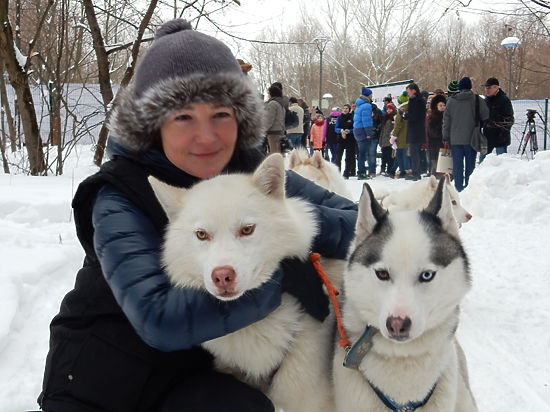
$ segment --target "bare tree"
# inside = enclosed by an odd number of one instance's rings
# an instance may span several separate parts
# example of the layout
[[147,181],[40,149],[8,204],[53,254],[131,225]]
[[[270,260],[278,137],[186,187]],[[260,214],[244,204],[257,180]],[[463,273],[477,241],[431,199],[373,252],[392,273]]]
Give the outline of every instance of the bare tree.
[[17,105],[25,135],[25,145],[27,150],[30,167],[30,172],[33,176],[45,172],[45,167],[44,156],[42,148],[42,142],[37,122],[34,104],[29,84],[29,76],[28,71],[30,67],[34,51],[34,45],[48,15],[50,9],[53,4],[53,0],[47,2],[41,12],[40,18],[36,25],[35,34],[29,44],[28,51],[28,57],[24,57],[16,45],[8,14],[9,1],[3,0],[0,3],[0,19],[3,23],[0,33],[0,56],[4,63],[17,96]]

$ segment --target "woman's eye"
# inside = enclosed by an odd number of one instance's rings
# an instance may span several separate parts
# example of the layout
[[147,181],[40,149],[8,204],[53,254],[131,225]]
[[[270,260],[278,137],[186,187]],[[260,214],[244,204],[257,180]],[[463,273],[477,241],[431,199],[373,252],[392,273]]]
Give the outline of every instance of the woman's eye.
[[419,279],[420,282],[429,282],[433,280],[436,274],[436,272],[434,271],[425,271],[420,274]]
[[221,112],[217,112],[215,115],[216,118],[227,118],[232,116],[232,114],[228,112],[223,111]]
[[386,281],[390,280],[390,276],[388,271],[386,270],[375,270],[375,273],[379,280]]
[[240,233],[241,236],[248,236],[254,233],[255,227],[257,225],[251,224],[247,224],[249,225],[245,225],[241,228]]
[[191,118],[191,116],[187,114],[179,114],[181,115],[177,115],[175,118],[176,121],[181,121],[190,120]]
[[206,231],[202,229],[199,229],[195,231],[196,238],[202,241],[210,240],[211,237],[210,236]]

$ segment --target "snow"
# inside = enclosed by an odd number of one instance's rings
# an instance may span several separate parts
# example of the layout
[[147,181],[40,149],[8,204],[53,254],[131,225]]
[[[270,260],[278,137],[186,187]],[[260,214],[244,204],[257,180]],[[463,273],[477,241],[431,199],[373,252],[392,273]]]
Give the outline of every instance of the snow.
[[[550,152],[539,152],[532,161],[515,155],[489,156],[476,168],[468,186],[461,194],[462,204],[475,216],[459,230],[471,263],[474,286],[463,303],[458,335],[468,359],[471,384],[480,411],[535,411],[550,410],[550,328],[546,326],[550,319],[550,255],[548,251],[550,212]],[[71,289],[84,256],[76,236],[71,214],[70,202],[78,183],[97,169],[92,162],[93,154],[90,146],[78,146],[78,151],[67,160],[64,176],[36,177],[17,175],[0,175],[0,380],[0,410],[6,412],[36,409],[36,398],[40,392],[45,358],[48,349],[49,323],[58,310],[62,297]],[[375,188],[401,190],[411,182],[380,177],[368,181]],[[350,178],[348,185],[356,198],[361,194],[362,182]]]

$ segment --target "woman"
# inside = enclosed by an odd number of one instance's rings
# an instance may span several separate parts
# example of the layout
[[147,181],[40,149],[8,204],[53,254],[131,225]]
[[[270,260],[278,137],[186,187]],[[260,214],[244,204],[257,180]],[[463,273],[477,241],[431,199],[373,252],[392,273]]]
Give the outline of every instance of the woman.
[[326,122],[322,114],[319,113],[315,115],[315,119],[311,127],[310,132],[310,154],[313,154],[313,151],[318,151],[323,152],[326,142]]
[[[235,331],[265,317],[280,305],[282,290],[296,295],[307,312],[319,320],[328,314],[327,302],[311,264],[288,259],[282,262],[272,281],[236,300],[222,303],[210,295],[189,289],[172,287],[160,264],[162,236],[167,220],[147,181],[149,174],[174,186],[185,187],[221,173],[252,172],[263,158],[255,148],[262,139],[263,106],[258,93],[244,75],[229,48],[216,39],[193,30],[187,21],[173,20],[160,27],[152,44],[138,64],[133,84],[123,90],[109,121],[111,132],[108,148],[112,160],[80,185],[73,201],[77,234],[86,254],[83,268],[78,272],[74,289],[65,296],[59,314],[52,320],[50,343],[40,403],[42,410],[55,412],[74,411],[142,412],[149,411],[231,411],[236,410],[273,411],[273,405],[261,392],[245,385],[232,376],[216,372],[212,365],[212,356],[198,346],[203,342]],[[311,201],[319,217],[319,235],[313,247],[322,254],[344,257],[353,231],[356,209],[349,201],[331,194],[293,173],[288,171],[287,196],[298,195]]]
[[390,141],[392,131],[394,127],[394,120],[396,112],[393,103],[388,103],[385,108],[386,112],[382,118],[382,125],[380,135],[379,144],[381,148],[382,161],[381,164],[381,169],[380,173],[384,175],[393,177],[395,172],[392,144]]
[[427,125],[428,147],[429,157],[431,165],[430,174],[435,175],[437,168],[437,162],[440,150],[443,146],[442,139],[442,131],[443,115],[446,105],[446,96],[437,93],[431,100],[430,105],[430,113],[428,116]]

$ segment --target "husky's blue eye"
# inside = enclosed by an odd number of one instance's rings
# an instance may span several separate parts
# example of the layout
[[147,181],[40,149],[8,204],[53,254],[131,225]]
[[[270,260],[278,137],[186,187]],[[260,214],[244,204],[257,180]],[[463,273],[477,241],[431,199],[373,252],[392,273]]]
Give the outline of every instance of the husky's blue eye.
[[429,282],[433,280],[436,274],[436,272],[434,271],[425,271],[420,274],[419,279],[420,282]]
[[379,280],[386,281],[390,280],[390,276],[388,271],[386,270],[375,270],[375,273]]

